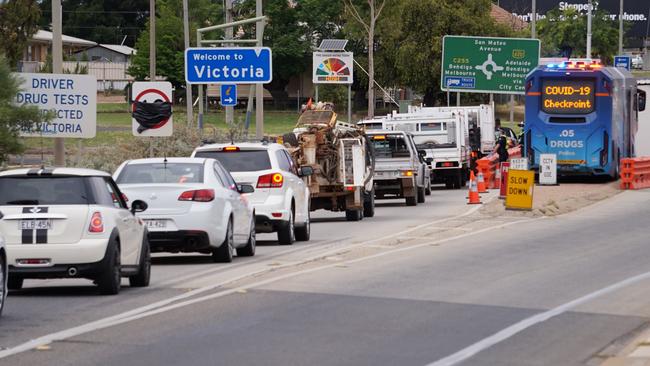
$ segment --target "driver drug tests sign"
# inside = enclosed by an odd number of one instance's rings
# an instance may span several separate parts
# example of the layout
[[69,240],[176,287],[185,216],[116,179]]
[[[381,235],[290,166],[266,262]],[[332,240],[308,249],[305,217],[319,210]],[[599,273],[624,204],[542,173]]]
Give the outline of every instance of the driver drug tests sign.
[[528,210],[532,210],[533,200],[534,176],[534,171],[526,170],[514,170],[510,169],[508,172],[507,191],[505,204],[507,209]]
[[19,90],[13,102],[19,105],[35,106],[44,111],[52,111],[55,117],[51,121],[21,128],[20,133],[22,137],[94,138],[96,134],[96,108],[97,82],[95,76],[89,75],[63,74],[25,73],[14,73],[20,81]]
[[441,90],[446,91],[515,94],[525,94],[525,79],[528,73],[539,65],[540,40],[534,39],[486,37],[462,36],[443,36],[443,52],[441,68]]

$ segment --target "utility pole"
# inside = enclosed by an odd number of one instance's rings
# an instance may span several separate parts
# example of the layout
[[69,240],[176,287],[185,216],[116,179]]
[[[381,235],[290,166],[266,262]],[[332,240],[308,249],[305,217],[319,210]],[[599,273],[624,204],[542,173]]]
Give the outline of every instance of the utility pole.
[[532,0],[532,10],[531,31],[531,38],[536,38],[536,0]]
[[[228,24],[233,21],[233,13],[232,15],[233,1],[231,0],[225,0],[225,23]],[[227,126],[233,126],[234,120],[234,107],[230,106],[225,106],[225,121]],[[225,29],[225,39],[229,40],[233,39],[233,27],[229,27]],[[222,101],[225,96],[221,95]],[[227,46],[232,46],[232,44],[227,44]]]
[[624,5],[624,0],[620,0],[619,19],[619,33],[618,54],[621,55],[623,54],[623,25]]
[[150,0],[150,8],[149,12],[150,16],[150,43],[149,52],[150,64],[149,73],[150,81],[155,81],[156,77],[156,39],[155,32],[156,34],[155,15],[155,0]]
[[[183,11],[184,33],[184,45],[185,49],[190,48],[189,29],[188,1],[189,0],[183,0]],[[193,114],[192,105],[193,98],[192,97],[192,87],[190,83],[186,83],[186,108],[187,122],[188,126],[192,125]]]
[[587,29],[586,50],[586,58],[591,58],[591,52],[592,30],[592,0],[589,0],[588,5],[588,12]]
[[[255,92],[256,108],[256,139],[262,139],[264,134],[264,124],[263,101],[263,86],[257,83]],[[257,46],[262,48],[263,44],[263,27],[258,22],[256,25],[256,30]],[[262,0],[256,0],[256,17],[262,17],[263,15]]]
[[[52,0],[52,28],[53,32],[52,47],[52,65],[53,67],[52,72],[55,74],[59,74],[63,73],[62,66],[63,59],[62,40],[62,9],[61,0]],[[65,166],[65,146],[63,138],[55,138],[54,145],[55,165],[60,167]]]

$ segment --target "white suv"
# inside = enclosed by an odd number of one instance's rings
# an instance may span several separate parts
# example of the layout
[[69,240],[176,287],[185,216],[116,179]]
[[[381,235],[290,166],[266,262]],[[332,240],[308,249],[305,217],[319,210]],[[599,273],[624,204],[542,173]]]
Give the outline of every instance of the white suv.
[[279,244],[292,244],[295,240],[306,241],[310,239],[310,218],[309,211],[310,193],[308,187],[300,177],[312,174],[311,167],[297,168],[286,148],[280,144],[261,142],[252,143],[218,144],[205,145],[195,149],[191,157],[213,158],[219,161],[231,174],[238,184],[249,184],[255,186],[255,192],[251,194],[249,198],[255,208],[256,226],[256,232],[277,232]]
[[149,285],[151,262],[147,234],[143,222],[135,217],[135,212],[145,211],[148,205],[142,201],[134,201],[130,211],[118,187],[109,174],[95,170],[63,168],[48,169],[22,169],[0,172],[0,210],[4,216],[0,220],[0,231],[5,236],[9,268],[8,287],[13,290],[21,289],[24,278],[69,278],[78,277],[91,279],[97,284],[102,294],[115,294],[120,291],[121,277],[129,277],[131,286],[144,287]]

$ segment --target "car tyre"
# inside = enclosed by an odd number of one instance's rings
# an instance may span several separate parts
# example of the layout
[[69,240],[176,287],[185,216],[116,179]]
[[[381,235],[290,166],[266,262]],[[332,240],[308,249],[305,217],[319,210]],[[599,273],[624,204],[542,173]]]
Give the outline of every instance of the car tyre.
[[415,196],[406,196],[405,198],[406,206],[416,206],[417,204],[417,197]]
[[363,216],[362,217],[363,213],[362,210],[358,209],[354,209],[356,210],[346,210],[346,220],[349,221],[358,221],[362,220]]
[[238,248],[236,249],[237,253],[237,256],[242,256],[242,257],[246,256],[250,257],[255,255],[256,247],[256,239],[255,220],[253,215],[250,226],[250,230],[249,237],[247,243],[244,247]]
[[233,226],[232,220],[229,220],[227,227],[227,231],[223,243],[218,247],[213,250],[212,254],[212,258],[214,262],[224,263],[228,263],[232,262],[233,258],[234,239]]
[[277,233],[278,240],[279,244],[284,245],[291,245],[296,241],[295,232],[295,223],[294,216],[292,210],[289,213],[289,220],[281,225]]
[[0,314],[1,316],[4,306],[7,295],[7,264],[6,259],[4,255],[0,255]]
[[307,217],[306,222],[303,226],[297,227],[295,229],[295,236],[297,241],[309,241],[310,239],[310,214],[311,213],[307,212]]
[[144,237],[142,243],[142,251],[139,268],[138,274],[129,277],[129,283],[131,287],[148,287],[150,283],[151,267],[151,262],[150,247],[147,234],[145,231]]
[[375,213],[375,196],[374,189],[370,191],[372,192],[364,193],[364,200],[363,215],[366,217],[374,217]]
[[420,203],[425,203],[425,187],[421,187],[417,189],[417,202]]
[[116,242],[111,241],[109,244],[106,255],[106,259],[107,259],[105,267],[97,279],[97,283],[100,294],[105,295],[115,295],[119,293],[121,285],[121,256],[120,249]]
[[22,289],[24,281],[24,279],[22,278],[18,278],[10,276],[8,276],[7,281],[7,286],[9,290],[18,290]]

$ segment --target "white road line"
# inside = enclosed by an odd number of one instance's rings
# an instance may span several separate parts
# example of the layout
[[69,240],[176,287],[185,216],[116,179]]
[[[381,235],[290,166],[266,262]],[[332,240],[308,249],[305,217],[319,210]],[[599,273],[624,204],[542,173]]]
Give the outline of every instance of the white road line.
[[[288,278],[294,277],[346,264],[351,264],[396,253],[442,243],[470,236],[520,223],[532,221],[537,219],[527,219],[503,224],[493,227],[482,229],[472,233],[467,233],[447,238],[392,250],[364,257],[303,270],[282,275],[243,286],[188,300],[175,304],[173,302],[186,299],[200,293],[215,289],[229,283],[248,277],[256,273],[250,273],[219,283],[193,290],[178,296],[96,321],[43,336],[5,350],[0,351],[0,358],[11,356],[34,348],[76,336],[133,321],[179,308],[214,299],[238,292],[238,291],[251,289]],[[280,266],[275,269],[284,267]]]
[[429,364],[426,366],[451,366],[456,365],[493,346],[535,325],[543,322],[597,298],[644,280],[650,279],[650,272],[646,272],[626,279],[559,306],[550,310],[546,311],[525,319],[506,328],[457,352],[439,360]]

